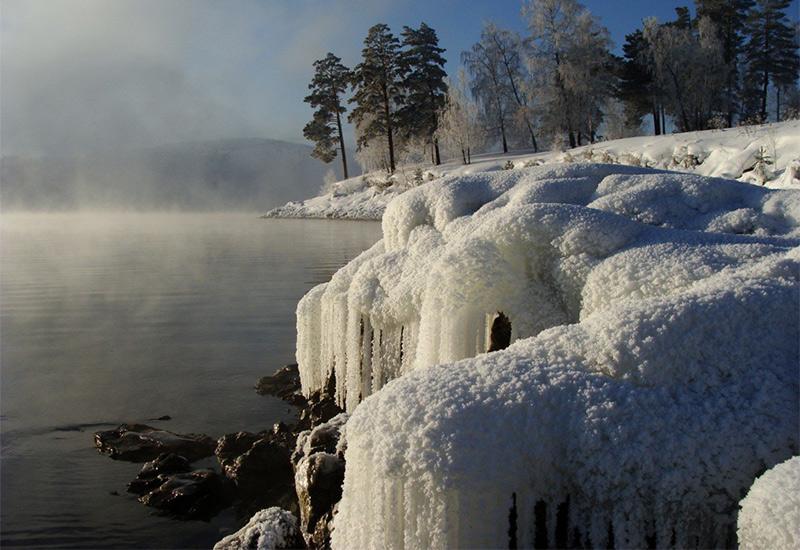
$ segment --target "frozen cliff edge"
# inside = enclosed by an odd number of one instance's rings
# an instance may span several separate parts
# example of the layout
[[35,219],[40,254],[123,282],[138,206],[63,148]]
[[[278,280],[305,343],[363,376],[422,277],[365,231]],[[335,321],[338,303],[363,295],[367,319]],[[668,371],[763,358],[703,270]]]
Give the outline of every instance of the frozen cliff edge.
[[333,547],[480,547],[589,544],[600,547],[612,539],[617,546],[721,546],[735,542],[737,504],[760,473],[798,452],[798,273],[800,269],[800,191],[770,190],[727,180],[614,165],[567,164],[443,178],[405,193],[390,203],[383,218],[383,240],[341,269],[329,283],[314,288],[298,305],[298,359],[304,393],[323,387],[335,373],[337,400],[353,413],[345,428],[347,441],[345,483],[332,538]]

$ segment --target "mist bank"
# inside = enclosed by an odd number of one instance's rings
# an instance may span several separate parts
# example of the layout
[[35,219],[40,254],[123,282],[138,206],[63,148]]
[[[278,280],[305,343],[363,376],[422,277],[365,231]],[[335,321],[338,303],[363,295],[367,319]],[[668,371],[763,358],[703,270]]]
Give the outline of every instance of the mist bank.
[[69,210],[83,208],[212,210],[218,209],[259,211],[293,200],[300,200],[317,194],[329,169],[340,178],[339,167],[334,163],[326,165],[310,156],[311,146],[269,139],[249,138],[241,139],[183,143],[136,150],[99,152],[80,156],[47,157],[3,156],[0,162],[0,206],[4,210]]

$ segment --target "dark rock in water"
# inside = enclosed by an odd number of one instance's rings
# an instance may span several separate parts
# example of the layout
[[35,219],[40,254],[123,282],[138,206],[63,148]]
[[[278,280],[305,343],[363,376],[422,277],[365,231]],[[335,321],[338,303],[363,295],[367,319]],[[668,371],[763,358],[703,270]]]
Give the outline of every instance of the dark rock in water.
[[232,467],[235,459],[250,449],[254,443],[264,437],[264,433],[255,434],[250,432],[241,431],[235,433],[227,434],[218,439],[215,454],[223,470],[227,472],[228,468]]
[[146,463],[138,475],[128,486],[128,492],[139,495],[143,495],[159,487],[163,482],[162,476],[180,473],[185,473],[191,471],[191,466],[188,460],[182,456],[171,453],[167,454],[160,454],[155,460]]
[[317,391],[312,394],[308,399],[308,406],[302,410],[299,422],[299,428],[304,429],[311,428],[326,422],[344,411],[337,405],[333,397]]
[[154,507],[182,519],[209,519],[233,501],[233,492],[229,482],[224,477],[212,470],[197,470],[186,473],[178,473],[170,475],[160,474],[155,478],[159,483],[153,490],[141,496],[139,500],[148,506]]
[[285,400],[294,405],[301,406],[305,406],[305,399],[300,393],[301,385],[299,372],[297,364],[292,364],[280,369],[272,375],[263,377],[256,383],[256,391],[261,395],[273,395]]
[[167,421],[172,419],[171,416],[167,415],[163,415],[159,417],[154,420],[161,421]]
[[225,466],[225,473],[236,485],[242,493],[276,492],[285,487],[291,487],[292,481],[292,471],[288,449],[282,446],[268,438],[264,438],[257,441],[246,451]]
[[338,456],[322,452],[311,455],[300,460],[295,477],[297,494],[299,502],[301,519],[300,528],[308,546],[312,548],[324,548],[329,547],[331,523],[335,512],[335,505],[341,500],[345,468],[345,462]]
[[295,486],[300,508],[300,529],[309,548],[325,548],[329,546],[332,520],[336,512],[336,507],[342,495],[342,485],[344,480],[345,462],[342,450],[347,444],[342,438],[342,428],[348,420],[348,414],[342,413],[327,422],[299,434],[292,460],[295,467]]
[[252,513],[265,507],[278,505],[293,511],[297,511],[297,506],[290,455],[297,437],[284,423],[277,423],[272,430],[257,433],[241,432],[226,435],[220,438],[215,452],[225,474],[236,486],[241,501],[239,505],[240,511]]
[[180,455],[191,461],[212,455],[216,446],[215,440],[203,434],[178,434],[168,431],[141,424],[124,424],[113,430],[95,432],[95,444],[100,452],[109,454],[113,459],[141,462],[153,460],[163,453],[172,453]]

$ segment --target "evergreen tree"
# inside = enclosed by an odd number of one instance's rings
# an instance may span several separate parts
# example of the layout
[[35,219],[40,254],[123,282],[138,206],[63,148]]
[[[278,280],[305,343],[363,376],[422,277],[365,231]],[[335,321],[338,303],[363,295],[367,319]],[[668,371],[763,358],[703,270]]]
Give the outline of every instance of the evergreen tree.
[[362,51],[362,62],[354,68],[353,78],[354,96],[350,101],[357,105],[350,115],[349,120],[357,124],[360,130],[357,141],[359,149],[377,138],[385,137],[389,155],[389,172],[395,172],[395,135],[401,124],[398,111],[404,102],[402,82],[405,70],[401,59],[399,42],[386,24],[377,24],[369,29]]
[[753,0],[695,0],[697,18],[708,17],[716,25],[719,38],[723,47],[723,60],[727,68],[727,79],[722,100],[722,108],[726,115],[727,126],[732,127],[736,113],[740,112],[739,100],[740,90],[739,82],[740,78],[739,60],[744,44],[745,23],[748,11],[753,6]]
[[446,62],[442,54],[446,50],[438,46],[438,38],[435,31],[423,22],[417,30],[406,26],[402,32],[404,50],[401,55],[401,62],[405,75],[403,83],[406,96],[406,105],[399,110],[399,116],[404,134],[408,137],[423,138],[431,144],[433,155],[433,162],[437,165],[441,163],[438,139],[436,135],[438,124],[438,114],[444,105],[447,92],[445,80],[446,74],[443,67]]
[[760,102],[759,114],[762,120],[766,120],[768,92],[770,83],[776,85],[797,80],[800,67],[794,29],[786,14],[791,0],[757,0],[747,16],[746,27],[749,38],[744,51],[747,64],[747,77],[758,82],[758,98]]
[[619,66],[618,98],[625,104],[625,125],[634,129],[640,126],[642,117],[647,114],[652,114],[654,135],[659,135],[664,132],[661,126],[661,104],[657,84],[653,76],[653,62],[647,43],[641,30],[637,29],[633,33],[626,35],[623,50],[624,55]]
[[329,52],[326,57],[314,62],[315,73],[312,81],[308,86],[311,92],[304,100],[316,109],[312,120],[304,127],[303,132],[305,138],[316,143],[312,155],[326,163],[331,162],[337,155],[337,144],[341,155],[344,179],[348,178],[348,171],[345,147],[342,130],[341,115],[347,111],[341,101],[341,96],[346,92],[351,80],[351,71],[341,63],[341,59]]

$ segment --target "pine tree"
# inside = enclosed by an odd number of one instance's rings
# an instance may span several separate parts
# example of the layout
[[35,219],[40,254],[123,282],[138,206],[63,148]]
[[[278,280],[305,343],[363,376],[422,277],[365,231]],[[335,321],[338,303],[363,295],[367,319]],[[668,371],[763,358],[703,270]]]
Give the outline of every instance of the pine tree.
[[438,139],[436,135],[438,124],[438,114],[445,102],[447,87],[445,80],[446,74],[443,68],[446,62],[442,54],[445,50],[438,46],[438,38],[435,31],[423,22],[417,30],[406,26],[402,32],[404,50],[401,55],[401,63],[405,72],[403,84],[406,96],[406,104],[398,112],[404,134],[408,137],[424,139],[430,143],[433,151],[433,162],[437,165],[441,163]]
[[398,111],[404,102],[402,87],[404,70],[401,58],[399,41],[385,24],[377,24],[369,29],[362,51],[362,61],[354,70],[353,82],[354,96],[350,101],[357,105],[350,115],[349,120],[359,125],[359,133],[357,143],[359,149],[368,145],[370,141],[385,136],[389,155],[389,172],[395,172],[395,135],[401,124]]
[[747,77],[759,81],[758,97],[760,101],[759,116],[766,121],[768,92],[770,83],[776,85],[797,80],[800,69],[800,61],[795,40],[795,32],[785,12],[790,4],[790,0],[756,0],[755,4],[749,12],[746,23],[746,28],[749,38],[744,50],[747,63]]
[[637,30],[625,36],[626,41],[623,47],[624,56],[619,67],[618,97],[625,105],[625,119],[626,126],[635,128],[640,126],[642,117],[647,114],[652,114],[654,135],[660,135],[663,131],[660,123],[662,106],[660,101],[658,88],[652,73],[653,64],[647,43],[641,30]]
[[739,80],[740,72],[739,67],[740,63],[739,59],[743,49],[745,26],[748,10],[753,6],[753,0],[695,0],[697,18],[707,17],[715,23],[719,37],[723,46],[723,60],[727,68],[727,79],[721,105],[726,113],[727,126],[732,127],[735,115],[740,112],[739,99],[740,91]]
[[341,115],[347,111],[341,101],[341,97],[346,91],[350,84],[351,78],[351,71],[341,63],[341,59],[329,52],[326,57],[314,62],[315,74],[312,81],[308,86],[312,93],[303,100],[316,109],[312,121],[307,124],[303,130],[304,137],[316,143],[312,155],[326,163],[331,162],[337,155],[337,144],[341,155],[344,179],[348,178],[348,172],[346,154],[341,121]]

